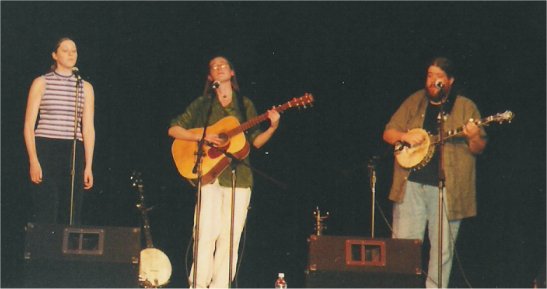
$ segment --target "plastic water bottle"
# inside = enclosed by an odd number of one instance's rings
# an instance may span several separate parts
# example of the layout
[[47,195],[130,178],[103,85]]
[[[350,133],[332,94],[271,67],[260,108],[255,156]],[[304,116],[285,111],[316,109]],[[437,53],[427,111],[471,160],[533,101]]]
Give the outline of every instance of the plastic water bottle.
[[278,273],[278,277],[276,281],[275,282],[275,288],[287,288],[287,284],[284,278],[284,273]]

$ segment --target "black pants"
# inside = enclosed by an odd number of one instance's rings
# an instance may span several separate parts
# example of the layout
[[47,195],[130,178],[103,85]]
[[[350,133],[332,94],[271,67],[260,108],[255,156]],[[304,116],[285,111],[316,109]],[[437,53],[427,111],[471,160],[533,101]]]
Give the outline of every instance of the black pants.
[[80,219],[82,207],[84,190],[83,185],[84,155],[83,143],[80,141],[76,141],[76,153],[74,185],[74,191],[71,195],[72,179],[71,175],[72,165],[72,158],[73,140],[62,140],[37,137],[36,142],[37,153],[42,169],[42,184],[31,184],[31,191],[33,203],[33,221],[37,223],[62,224],[70,224],[71,199],[73,199],[72,204],[72,212],[73,220],[72,224],[77,225],[81,223]]

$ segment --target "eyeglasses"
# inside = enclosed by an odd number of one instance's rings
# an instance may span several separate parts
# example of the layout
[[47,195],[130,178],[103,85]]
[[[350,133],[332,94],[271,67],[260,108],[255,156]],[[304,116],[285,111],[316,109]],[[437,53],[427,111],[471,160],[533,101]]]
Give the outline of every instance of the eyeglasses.
[[210,67],[211,69],[216,70],[225,69],[229,67],[229,65],[227,64],[216,64],[218,65],[214,65]]

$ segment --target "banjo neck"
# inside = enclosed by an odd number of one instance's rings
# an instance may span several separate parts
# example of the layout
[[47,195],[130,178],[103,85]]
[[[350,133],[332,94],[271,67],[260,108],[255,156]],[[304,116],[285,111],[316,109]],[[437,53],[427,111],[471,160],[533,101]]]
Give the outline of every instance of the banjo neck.
[[141,201],[137,206],[141,212],[143,221],[143,230],[145,238],[146,246],[148,248],[154,248],[152,238],[149,219],[147,211],[148,213],[149,208],[146,207],[144,203],[144,198],[142,192],[142,191],[139,187],[139,191],[141,195]]
[[148,215],[148,211],[152,208],[147,208],[145,204],[144,189],[144,185],[142,180],[140,177],[140,173],[134,172],[131,178],[133,182],[133,185],[137,190],[139,194],[139,200],[136,205],[141,213],[143,222],[143,232],[145,237],[146,247],[149,248],[154,248],[152,238],[150,227],[150,223]]
[[[506,112],[486,117],[478,120],[470,119],[470,122],[472,122],[479,127],[486,126],[493,122],[497,122],[501,123],[505,121],[511,122],[514,114],[510,111],[506,111]],[[462,136],[465,126],[461,126],[453,130],[449,130],[444,133],[442,140],[438,134],[432,137],[432,144],[438,144],[441,140],[443,141],[449,139],[453,137]]]

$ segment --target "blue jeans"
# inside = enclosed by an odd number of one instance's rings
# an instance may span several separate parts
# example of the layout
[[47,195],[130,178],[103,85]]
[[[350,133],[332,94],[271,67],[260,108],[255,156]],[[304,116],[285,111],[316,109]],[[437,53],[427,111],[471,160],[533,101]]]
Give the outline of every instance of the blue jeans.
[[[430,249],[426,287],[429,288],[438,288],[438,199],[439,191],[438,187],[407,181],[404,199],[401,203],[395,203],[393,209],[393,238],[410,239],[424,239],[426,224],[429,234]],[[454,252],[454,247],[461,221],[460,220],[448,221],[446,210],[446,191],[443,191],[443,198],[444,203],[443,210],[442,258],[442,287],[448,287],[448,283],[451,271]]]

